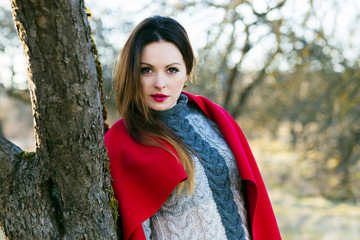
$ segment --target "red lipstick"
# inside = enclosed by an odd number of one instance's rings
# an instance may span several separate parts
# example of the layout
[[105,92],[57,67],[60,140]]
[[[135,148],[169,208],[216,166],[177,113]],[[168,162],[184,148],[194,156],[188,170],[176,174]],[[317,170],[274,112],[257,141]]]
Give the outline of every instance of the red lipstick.
[[158,102],[162,102],[166,100],[168,97],[167,95],[161,94],[153,94],[155,95],[151,95],[151,96],[154,100]]

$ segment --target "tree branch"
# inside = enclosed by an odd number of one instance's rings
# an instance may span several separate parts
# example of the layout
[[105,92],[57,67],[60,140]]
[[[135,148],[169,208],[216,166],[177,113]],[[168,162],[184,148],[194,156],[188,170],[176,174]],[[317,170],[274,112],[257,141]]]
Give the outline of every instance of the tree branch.
[[[2,136],[0,136],[0,181],[2,182],[5,178],[11,174],[17,162],[20,158],[21,157],[19,157],[22,151],[22,149]],[[0,189],[1,187],[3,185],[0,185]]]
[[249,37],[250,36],[249,29],[252,24],[248,25],[246,25],[245,30],[246,35],[246,39],[244,45],[242,49],[242,54],[240,59],[230,71],[230,75],[229,76],[226,80],[226,84],[225,97],[224,101],[223,106],[226,110],[230,110],[230,102],[232,98],[234,91],[234,84],[239,73],[238,69],[241,65],[244,58],[247,53],[251,48]]
[[249,95],[251,94],[255,87],[259,85],[265,78],[266,74],[266,70],[272,62],[276,55],[280,52],[280,48],[278,47],[276,51],[269,57],[269,59],[259,73],[255,80],[251,83],[245,88],[244,88],[240,94],[240,97],[237,104],[231,112],[231,115],[235,118],[240,115],[241,111],[242,111],[245,104],[248,99]]

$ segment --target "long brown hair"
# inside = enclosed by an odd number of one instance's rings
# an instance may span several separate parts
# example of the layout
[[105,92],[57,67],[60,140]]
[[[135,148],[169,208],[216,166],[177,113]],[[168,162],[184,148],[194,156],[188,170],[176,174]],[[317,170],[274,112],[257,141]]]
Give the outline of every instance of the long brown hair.
[[[190,77],[194,64],[194,56],[192,48],[185,29],[175,20],[168,17],[155,16],[147,18],[137,25],[130,35],[123,48],[116,62],[113,74],[117,97],[117,104],[120,114],[123,118],[125,126],[131,137],[139,143],[150,146],[156,146],[165,149],[174,155],[182,164],[188,176],[185,186],[189,194],[193,191],[194,185],[194,164],[190,153],[191,149],[169,128],[159,119],[157,112],[151,109],[145,104],[140,77],[140,64],[142,51],[146,44],[163,40],[175,44],[181,53],[185,63],[187,73]],[[178,189],[178,196],[184,187],[184,183],[180,183]],[[174,154],[165,142],[171,145],[175,150],[177,155]]]

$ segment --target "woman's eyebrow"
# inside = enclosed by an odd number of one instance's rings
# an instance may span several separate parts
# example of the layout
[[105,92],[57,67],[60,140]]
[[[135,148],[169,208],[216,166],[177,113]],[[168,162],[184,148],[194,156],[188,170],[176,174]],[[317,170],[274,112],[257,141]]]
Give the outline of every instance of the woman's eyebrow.
[[153,67],[151,64],[144,62],[139,63],[141,64],[148,65],[148,66]]
[[175,63],[172,63],[168,65],[165,66],[165,68],[167,68],[173,65],[181,65],[181,64],[177,62],[173,62]]
[[[180,63],[176,62],[169,64],[164,67],[167,68],[173,65],[182,65]],[[141,62],[140,64],[143,64],[151,67],[155,67],[154,66],[150,64],[145,62]]]

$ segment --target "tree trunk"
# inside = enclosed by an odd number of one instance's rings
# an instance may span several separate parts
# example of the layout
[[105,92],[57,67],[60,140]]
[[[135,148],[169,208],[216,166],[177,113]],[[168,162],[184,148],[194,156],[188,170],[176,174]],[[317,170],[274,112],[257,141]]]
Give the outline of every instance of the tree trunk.
[[106,153],[103,141],[103,123],[101,97],[95,61],[95,53],[86,12],[83,1],[67,0],[44,1],[40,0],[11,0],[12,13],[28,64],[28,70],[35,128],[36,153],[27,153],[4,138],[0,138],[0,219],[6,236],[11,239],[116,239],[116,208],[112,211],[110,206],[113,202]]

